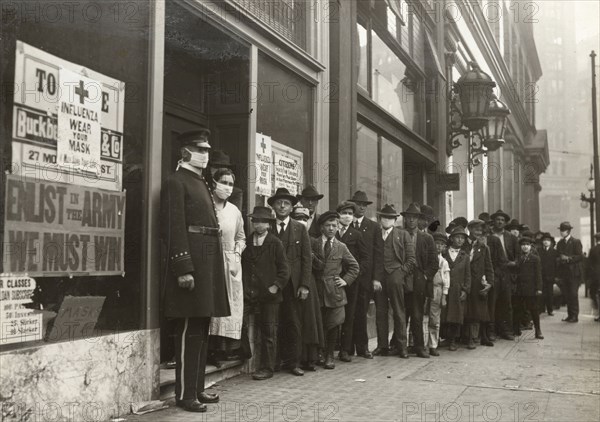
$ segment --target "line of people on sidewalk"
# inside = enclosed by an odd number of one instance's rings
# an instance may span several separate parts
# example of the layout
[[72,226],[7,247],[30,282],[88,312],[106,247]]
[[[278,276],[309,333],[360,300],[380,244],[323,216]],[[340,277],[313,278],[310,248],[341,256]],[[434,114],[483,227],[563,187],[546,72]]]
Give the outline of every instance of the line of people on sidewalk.
[[[470,350],[477,345],[493,346],[497,336],[511,341],[533,320],[536,338],[543,339],[537,298],[554,283],[554,269],[564,277],[569,307],[568,322],[576,322],[578,313],[576,285],[582,243],[570,236],[571,224],[561,223],[561,240],[555,250],[551,234],[541,234],[538,246],[532,233],[524,229],[516,236],[506,229],[511,217],[500,210],[489,216],[485,212],[472,221],[456,217],[443,232],[431,206],[412,203],[401,213],[388,203],[376,212],[377,222],[366,217],[371,201],[361,190],[333,209],[318,215],[315,208],[323,197],[314,186],[307,186],[298,196],[281,187],[267,200],[268,206],[256,206],[248,216],[252,223],[252,234],[245,236],[241,212],[231,201],[236,177],[228,166],[209,163],[208,129],[180,134],[181,156],[177,171],[168,178],[163,189],[161,209],[169,272],[164,287],[163,308],[166,316],[176,321],[175,349],[177,405],[188,411],[205,412],[207,403],[219,402],[219,396],[204,392],[204,375],[210,343],[237,341],[243,358],[252,356],[251,335],[258,335],[256,380],[266,380],[282,369],[301,377],[305,370],[315,371],[319,365],[328,370],[335,369],[335,349],[341,362],[350,362],[354,355],[367,359],[395,354],[406,360],[411,352],[422,359],[439,355],[440,337],[445,339],[449,351],[456,351],[462,338]],[[372,353],[368,348],[367,315],[372,298],[376,307],[377,347]],[[251,332],[248,321],[253,313],[255,332]],[[390,309],[394,332],[390,340]],[[397,224],[402,215],[403,227]]]

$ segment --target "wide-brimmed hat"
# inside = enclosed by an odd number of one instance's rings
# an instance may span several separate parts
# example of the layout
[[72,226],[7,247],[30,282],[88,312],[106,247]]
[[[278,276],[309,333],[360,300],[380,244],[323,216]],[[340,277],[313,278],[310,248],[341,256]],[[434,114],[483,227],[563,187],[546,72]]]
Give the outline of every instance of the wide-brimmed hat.
[[518,241],[519,241],[519,245],[521,245],[525,243],[532,244],[536,243],[535,242],[531,237],[525,236],[524,237],[520,237]]
[[550,233],[548,232],[544,232],[543,231],[541,240],[548,239],[549,239],[554,242],[555,240],[554,236]]
[[519,228],[521,225],[517,219],[512,219],[506,224],[505,228],[508,230],[519,230]]
[[422,216],[421,208],[420,207],[418,203],[414,202],[409,204],[408,208],[403,212],[401,212],[402,217],[403,216],[412,215]]
[[483,212],[479,214],[478,218],[481,220],[482,220],[487,223],[487,222],[491,220],[490,215],[488,212]]
[[203,129],[191,131],[184,132],[177,136],[177,140],[181,147],[190,146],[194,146],[202,148],[211,148],[208,138],[210,135],[210,130],[204,127]]
[[315,199],[319,200],[323,198],[324,196],[325,195],[319,193],[316,188],[312,185],[308,185],[302,190],[301,194],[296,195],[299,199],[303,198],[310,199]]
[[450,234],[452,231],[457,225],[454,221],[451,221],[447,227],[446,226],[445,232],[448,234]]
[[216,168],[226,167],[228,168],[232,167],[230,158],[228,154],[221,150],[213,150],[210,155],[209,164],[211,167]]
[[351,199],[348,200],[348,201],[357,203],[358,202],[369,204],[372,204],[373,202],[369,200],[367,195],[366,192],[362,191],[356,191]]
[[356,204],[353,202],[347,201],[343,201],[337,206],[336,211],[340,214],[342,210],[350,208],[352,209],[355,214],[356,212],[357,207]]
[[481,226],[485,227],[486,223],[486,222],[480,219],[474,219],[469,222],[468,222],[467,226],[470,230],[473,227],[477,226]]
[[559,229],[561,231],[572,230],[574,227],[567,221],[565,221],[560,224]]
[[448,242],[448,239],[446,235],[440,232],[436,232],[432,234],[434,241],[438,241],[446,243]]
[[518,228],[520,232],[531,231],[530,227],[528,227],[530,226],[526,224],[522,224],[518,226],[520,227]]
[[377,215],[382,216],[380,217],[396,218],[400,215],[396,210],[393,204],[385,204],[380,211],[377,212]]
[[499,210],[497,211],[491,215],[490,214],[490,219],[495,220],[496,217],[500,216],[504,217],[504,218],[506,222],[510,221],[510,216],[501,210]]
[[307,219],[310,218],[310,210],[299,203],[294,206],[292,211],[291,214],[292,217],[297,216],[305,216]]
[[435,220],[434,211],[432,207],[428,205],[424,204],[420,207],[422,215],[428,222]]
[[335,211],[330,210],[325,212],[319,216],[318,221],[318,225],[321,225],[329,220],[334,218],[339,219],[340,215]]
[[291,201],[292,205],[296,205],[299,201],[297,197],[292,195],[288,190],[287,188],[278,188],[275,193],[275,194],[266,200],[271,207],[275,201],[279,199],[286,199]]
[[271,209],[267,207],[263,206],[255,206],[253,212],[247,216],[253,219],[260,219],[272,221],[276,220]]
[[458,217],[451,221],[455,223],[455,224],[460,226],[466,229],[468,225],[468,220],[464,217]]
[[459,225],[455,225],[450,234],[450,238],[452,238],[454,236],[461,235],[465,235],[463,236],[468,237],[466,232],[464,228],[463,227]]

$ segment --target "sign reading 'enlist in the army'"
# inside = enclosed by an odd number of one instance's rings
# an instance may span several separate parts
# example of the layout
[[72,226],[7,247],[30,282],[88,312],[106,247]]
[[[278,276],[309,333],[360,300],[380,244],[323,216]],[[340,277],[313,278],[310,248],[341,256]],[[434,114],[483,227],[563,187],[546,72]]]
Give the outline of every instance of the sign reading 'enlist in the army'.
[[125,213],[126,197],[124,192],[116,192],[68,184],[36,181],[32,179],[9,175],[6,184],[4,271],[14,273],[27,273],[33,276],[80,275],[114,275],[123,273]]

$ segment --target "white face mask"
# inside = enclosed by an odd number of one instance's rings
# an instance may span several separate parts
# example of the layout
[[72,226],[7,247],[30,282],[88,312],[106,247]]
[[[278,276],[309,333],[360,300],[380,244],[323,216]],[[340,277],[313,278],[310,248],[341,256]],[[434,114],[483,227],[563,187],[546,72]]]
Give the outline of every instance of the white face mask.
[[191,156],[190,160],[187,162],[194,167],[202,169],[206,168],[208,164],[209,159],[209,155],[207,151],[203,152],[193,152],[186,148],[186,150]]
[[353,216],[348,214],[345,214],[340,216],[340,223],[344,226],[348,226],[353,222],[354,218]]
[[223,184],[216,182],[216,186],[214,190],[215,194],[221,199],[224,200],[228,199],[231,195],[234,187]]
[[382,227],[386,230],[390,228],[394,225],[395,221],[395,219],[391,218],[386,218],[382,217],[381,219],[381,223]]

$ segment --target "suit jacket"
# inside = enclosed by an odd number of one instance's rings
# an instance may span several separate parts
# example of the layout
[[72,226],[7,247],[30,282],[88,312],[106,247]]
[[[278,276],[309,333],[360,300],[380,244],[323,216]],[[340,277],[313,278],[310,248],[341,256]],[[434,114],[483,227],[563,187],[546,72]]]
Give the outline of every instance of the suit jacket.
[[517,267],[514,267],[517,274],[516,292],[514,293],[518,296],[535,296],[537,290],[542,291],[542,283],[541,262],[539,256],[532,253],[527,254],[529,255],[521,255],[518,262]]
[[429,297],[433,297],[433,278],[437,272],[439,264],[435,244],[433,238],[430,234],[417,230],[416,234],[415,257],[416,262],[413,272],[413,277],[408,278],[413,282],[408,285],[408,290],[420,294],[424,294]]
[[[600,244],[592,247],[588,255],[588,260],[591,272],[590,277],[596,280],[600,280]],[[544,268],[541,269],[544,270]]]
[[[415,245],[407,231],[395,225],[388,236],[392,236],[392,243],[395,255],[401,264],[401,269],[406,276],[411,275],[414,271],[416,264],[415,249]],[[407,277],[407,282],[409,282],[410,277]],[[436,265],[436,273],[437,271],[437,263]],[[412,286],[408,287],[412,290]]]
[[310,227],[308,229],[308,233],[311,238],[321,236],[321,232],[320,227],[318,223],[318,219],[320,215],[315,212],[312,219]]
[[[290,218],[289,222],[283,235],[280,239],[286,253],[287,260],[290,270],[290,277],[295,293],[300,286],[309,287],[312,270],[310,238],[306,229],[302,224]],[[272,233],[277,236],[277,228],[273,223]]]
[[358,230],[349,225],[341,239],[338,232],[335,237],[346,245],[348,249],[360,266],[360,271],[357,279],[359,280],[367,275],[369,279],[371,275],[366,272],[371,269],[372,265],[370,261],[371,255],[368,250],[368,247],[364,240],[362,233]]
[[485,276],[487,283],[493,285],[495,276],[489,247],[486,244],[476,243],[471,247],[470,254],[471,282],[471,289],[473,293],[477,293],[483,288],[482,277]]
[[557,270],[557,261],[558,255],[557,251],[554,247],[550,247],[547,251],[542,247],[537,251],[540,257],[541,263],[542,277],[543,281],[549,283],[553,283],[555,278],[558,277]]
[[369,256],[366,266],[361,270],[361,274],[359,280],[360,286],[368,292],[373,292],[373,287],[372,280],[382,281],[384,273],[383,264],[383,242],[381,228],[379,224],[369,219],[365,216],[361,224],[358,229],[362,234]]
[[[170,274],[164,282],[164,311],[166,316],[174,318],[197,317],[220,317],[231,315],[226,284],[221,238],[217,235],[219,227],[212,200],[212,194],[205,179],[191,170],[181,168],[167,178],[161,192],[161,227],[167,253]],[[177,276],[191,274],[194,278],[195,287],[192,291],[178,287]],[[190,230],[190,226],[198,226],[214,229],[216,234],[197,233]]]
[[321,237],[311,239],[311,245],[313,256],[313,271],[320,297],[324,306],[329,307],[336,307],[345,305],[347,301],[345,290],[332,284],[332,278],[338,276],[344,279],[349,287],[355,281],[359,273],[359,265],[350,252],[345,244],[335,238],[332,239],[332,247],[329,255],[325,256],[324,251],[324,244]]
[[[282,291],[287,284],[290,278],[289,268],[282,243],[274,234],[268,233],[265,238],[262,246],[254,246],[254,235],[247,236],[246,247],[242,254],[242,273],[244,292],[245,299],[257,299],[262,302],[275,303],[280,303],[282,300]],[[276,294],[270,293],[269,288],[274,284],[280,288]]]
[[[557,246],[558,260],[558,270],[561,277],[568,279],[580,279],[582,275],[582,266],[583,254],[581,241],[571,236],[567,242],[563,239],[559,240]],[[563,264],[560,260],[560,255],[565,255],[569,258],[569,262]]]

